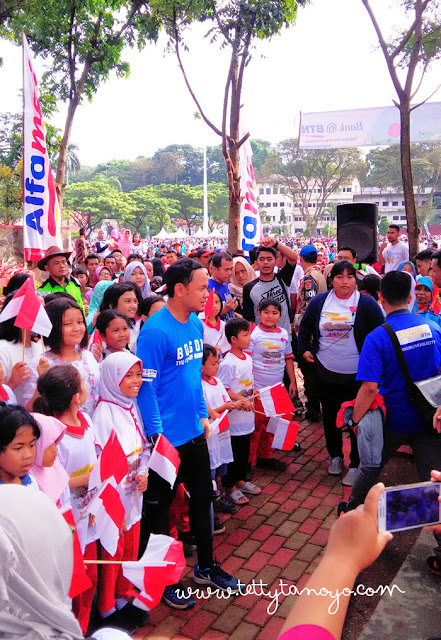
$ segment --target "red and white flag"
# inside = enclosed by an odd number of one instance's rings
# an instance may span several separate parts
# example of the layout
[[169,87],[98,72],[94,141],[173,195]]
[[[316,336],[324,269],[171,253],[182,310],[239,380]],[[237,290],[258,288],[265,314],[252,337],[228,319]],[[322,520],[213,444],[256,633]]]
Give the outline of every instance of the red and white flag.
[[39,298],[36,293],[33,277],[29,277],[17,291],[7,306],[0,314],[0,323],[16,316],[14,325],[22,329],[26,329],[47,337],[51,332],[52,328],[52,324]]
[[125,519],[125,510],[117,490],[110,481],[105,483],[104,488],[101,488],[97,495],[90,504],[90,511],[95,517],[95,521],[96,531],[102,545],[111,556],[115,555],[117,548],[121,530]]
[[72,510],[67,504],[60,512],[73,532],[73,565],[71,583],[68,594],[69,598],[73,598],[93,586],[87,574],[83,561],[83,557]]
[[206,319],[214,316],[214,287],[210,292],[204,307],[204,318]]
[[149,461],[148,467],[154,471],[170,484],[173,489],[175,483],[180,463],[180,458],[177,451],[166,438],[163,434],[160,434],[157,440]]
[[140,608],[149,611],[160,602],[165,586],[177,583],[179,581],[186,563],[184,556],[182,543],[168,536],[163,535],[151,534],[145,551],[142,557],[136,562],[126,562],[122,564],[123,575],[134,585],[139,589],[141,593],[130,592],[135,598],[134,604]]
[[219,434],[229,429],[230,424],[228,417],[228,409],[222,413],[220,417],[213,421],[210,425],[210,434],[219,433]]
[[90,474],[88,486],[90,490],[100,485],[113,476],[117,485],[119,484],[129,471],[127,458],[118,440],[115,430],[112,430],[108,440]]
[[267,432],[274,434],[272,445],[272,448],[283,450],[291,450],[295,444],[300,425],[298,423],[291,421],[292,415],[282,415],[284,416],[271,417],[267,426]]
[[261,389],[259,392],[260,399],[266,416],[270,417],[294,412],[294,407],[284,385],[280,383]]
[[44,257],[46,249],[54,245],[62,247],[61,232],[61,216],[46,141],[46,129],[41,109],[39,98],[40,93],[36,76],[33,67],[31,53],[24,33],[22,37],[23,53],[23,96],[24,102],[23,125],[23,234],[24,256],[26,260],[39,260]]

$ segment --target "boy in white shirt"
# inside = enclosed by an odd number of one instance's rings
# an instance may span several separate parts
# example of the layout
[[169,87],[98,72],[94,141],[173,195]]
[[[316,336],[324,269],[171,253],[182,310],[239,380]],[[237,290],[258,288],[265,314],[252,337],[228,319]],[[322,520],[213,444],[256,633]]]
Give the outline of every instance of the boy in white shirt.
[[[281,304],[273,298],[265,298],[258,304],[258,312],[261,323],[252,331],[249,352],[251,353],[252,361],[254,384],[256,391],[275,384],[283,382],[285,367],[289,380],[289,394],[292,399],[296,396],[297,390],[291,341],[286,330],[281,327],[277,326],[281,316]],[[255,400],[255,428],[251,436],[249,461],[251,465],[256,464],[257,467],[283,472],[286,468],[286,463],[273,458],[272,435],[267,433],[266,429],[269,419],[264,415],[264,410],[259,398]]]
[[252,361],[250,356],[245,353],[250,344],[250,327],[247,320],[239,317],[230,320],[226,323],[225,332],[226,338],[232,347],[220,364],[219,375],[232,401],[238,402],[238,408],[230,412],[229,416],[233,462],[228,464],[226,475],[222,479],[222,483],[225,488],[227,497],[237,505],[243,505],[249,501],[245,494],[256,495],[260,493],[261,489],[252,483],[246,480],[250,447],[250,440],[251,434],[254,430],[254,418],[252,398],[254,394],[253,385]]

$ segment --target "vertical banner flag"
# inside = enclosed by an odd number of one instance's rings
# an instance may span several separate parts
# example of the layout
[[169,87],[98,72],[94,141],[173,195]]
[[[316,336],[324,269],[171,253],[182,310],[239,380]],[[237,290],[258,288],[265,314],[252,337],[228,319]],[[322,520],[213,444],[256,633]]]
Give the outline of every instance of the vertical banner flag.
[[48,154],[46,143],[46,131],[39,100],[39,88],[32,64],[30,50],[24,33],[22,33],[23,57],[23,88],[24,102],[23,125],[23,233],[24,255],[25,259],[37,261],[44,257],[45,250],[52,246],[62,246],[61,235],[61,218],[54,180]]
[[248,256],[250,250],[261,242],[262,236],[261,224],[257,201],[257,190],[252,161],[252,149],[248,138],[245,143],[239,148],[240,162],[240,187],[242,202],[241,200],[239,246]]

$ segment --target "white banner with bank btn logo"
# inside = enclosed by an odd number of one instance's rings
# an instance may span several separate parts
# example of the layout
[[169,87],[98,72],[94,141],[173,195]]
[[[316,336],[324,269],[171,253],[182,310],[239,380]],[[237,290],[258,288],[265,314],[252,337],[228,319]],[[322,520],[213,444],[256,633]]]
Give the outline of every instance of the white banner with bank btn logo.
[[[400,115],[397,107],[383,107],[316,113],[302,113],[301,117],[299,139],[299,149],[348,148],[353,147],[387,145],[400,142]],[[411,112],[411,142],[439,142],[441,138],[441,102],[424,103]]]

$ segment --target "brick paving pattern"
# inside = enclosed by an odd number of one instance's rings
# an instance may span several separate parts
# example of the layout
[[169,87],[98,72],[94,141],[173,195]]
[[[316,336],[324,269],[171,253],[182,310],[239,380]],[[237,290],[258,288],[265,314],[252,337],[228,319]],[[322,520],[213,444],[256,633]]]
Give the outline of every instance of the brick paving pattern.
[[[336,518],[336,505],[348,496],[351,490],[342,486],[341,477],[327,475],[328,459],[322,425],[305,420],[301,423],[298,439],[302,448],[299,453],[276,451],[275,456],[288,464],[284,473],[255,470],[253,479],[262,489],[261,495],[250,498],[250,502],[233,515],[219,514],[227,530],[214,538],[215,556],[225,570],[233,574],[246,584],[263,582],[271,592],[280,587],[280,581],[302,588],[317,565],[327,541],[330,529]],[[267,610],[271,599],[255,594],[223,599],[214,596],[206,599],[196,598],[196,608],[184,611],[177,611],[162,603],[151,612],[149,625],[139,629],[133,637],[137,640],[267,640],[276,639],[296,596],[280,597],[278,609],[271,615]],[[196,558],[188,558],[182,581],[186,587],[197,588],[191,577]],[[348,465],[347,447],[350,441],[345,439],[345,471]]]

